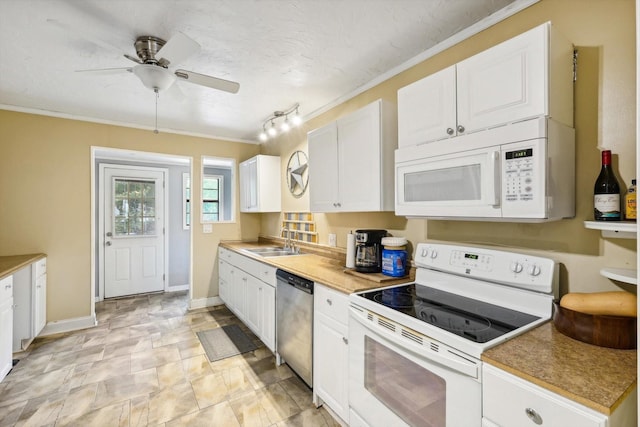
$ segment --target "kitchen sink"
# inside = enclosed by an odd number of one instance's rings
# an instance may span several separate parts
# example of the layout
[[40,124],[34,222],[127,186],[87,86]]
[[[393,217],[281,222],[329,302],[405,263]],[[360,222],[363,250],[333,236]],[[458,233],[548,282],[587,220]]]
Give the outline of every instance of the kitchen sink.
[[245,249],[244,250],[257,255],[264,257],[290,256],[295,255],[300,255],[304,253],[298,252],[294,252],[290,249],[282,247],[259,247],[261,248]]

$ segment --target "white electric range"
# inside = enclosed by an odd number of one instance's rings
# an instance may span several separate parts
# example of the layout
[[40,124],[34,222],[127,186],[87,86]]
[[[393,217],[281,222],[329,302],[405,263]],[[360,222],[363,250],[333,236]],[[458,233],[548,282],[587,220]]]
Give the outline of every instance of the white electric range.
[[409,425],[437,427],[481,426],[481,354],[485,350],[548,321],[552,317],[553,301],[558,295],[558,264],[551,259],[492,249],[421,242],[416,248],[414,259],[417,268],[415,282],[350,294],[350,424],[370,426]]

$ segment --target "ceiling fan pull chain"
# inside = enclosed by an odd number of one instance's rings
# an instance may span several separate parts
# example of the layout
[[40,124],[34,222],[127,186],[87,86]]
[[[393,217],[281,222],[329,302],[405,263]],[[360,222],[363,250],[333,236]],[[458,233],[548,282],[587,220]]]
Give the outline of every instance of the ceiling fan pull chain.
[[158,131],[158,124],[157,126],[158,120],[158,103],[159,93],[158,89],[154,89],[155,94],[156,94],[155,113],[155,126],[154,133],[156,134],[160,133]]

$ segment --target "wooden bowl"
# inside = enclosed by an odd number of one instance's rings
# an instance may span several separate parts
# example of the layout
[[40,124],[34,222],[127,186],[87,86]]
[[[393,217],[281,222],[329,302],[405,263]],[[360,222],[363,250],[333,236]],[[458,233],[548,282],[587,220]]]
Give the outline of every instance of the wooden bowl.
[[577,340],[598,346],[619,349],[637,349],[637,317],[631,317],[596,315],[579,312],[565,308],[554,302],[555,308],[553,317],[553,321],[556,328],[561,333]]

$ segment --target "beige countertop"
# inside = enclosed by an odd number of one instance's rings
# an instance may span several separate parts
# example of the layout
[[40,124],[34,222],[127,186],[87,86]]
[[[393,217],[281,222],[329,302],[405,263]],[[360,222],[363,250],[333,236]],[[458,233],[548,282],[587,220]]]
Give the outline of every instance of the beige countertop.
[[575,340],[559,333],[551,321],[484,352],[482,356],[483,361],[502,369],[524,379],[602,413],[609,416],[624,399],[637,386],[637,350],[622,350],[600,347]]
[[[229,241],[222,241],[220,246],[237,252],[262,262],[301,276],[348,294],[358,291],[413,281],[414,277],[414,269],[408,277],[399,279],[385,278],[383,282],[378,281],[382,275],[364,275],[360,277],[345,273],[344,256],[339,249],[326,247],[311,248],[302,246],[303,255],[271,257],[263,257],[244,250],[267,245],[273,245],[273,242],[269,243]],[[372,279],[366,278],[368,276]]]
[[8,256],[0,256],[0,279],[1,279],[14,273],[24,267],[42,258],[46,257],[46,255],[41,253],[36,254],[31,254]]

